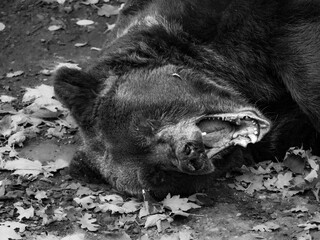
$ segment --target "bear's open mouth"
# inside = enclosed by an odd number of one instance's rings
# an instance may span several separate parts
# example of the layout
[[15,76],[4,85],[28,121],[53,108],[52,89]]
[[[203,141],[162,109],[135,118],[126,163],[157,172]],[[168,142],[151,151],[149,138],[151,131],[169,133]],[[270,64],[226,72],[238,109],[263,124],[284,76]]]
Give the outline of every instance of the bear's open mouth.
[[250,143],[255,143],[261,140],[264,135],[269,131],[270,127],[270,122],[262,117],[259,116],[256,112],[250,111],[242,111],[244,112],[232,113],[228,113],[208,115],[200,117],[197,121],[196,124],[202,132],[202,136],[203,142],[206,148],[206,153],[209,159],[221,151],[231,146],[235,145],[239,145],[245,147]]

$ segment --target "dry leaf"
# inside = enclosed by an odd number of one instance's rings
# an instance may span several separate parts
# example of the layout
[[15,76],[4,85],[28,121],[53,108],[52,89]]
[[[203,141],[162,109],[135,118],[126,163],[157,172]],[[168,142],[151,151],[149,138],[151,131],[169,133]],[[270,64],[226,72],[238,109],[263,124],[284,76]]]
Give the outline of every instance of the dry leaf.
[[100,16],[104,16],[109,17],[113,15],[118,15],[123,6],[123,3],[120,7],[118,6],[113,6],[108,4],[104,4],[100,9],[99,7],[98,14]]
[[52,25],[48,27],[48,30],[51,31],[56,31],[61,29],[63,27],[60,25]]
[[78,20],[76,23],[77,25],[82,26],[86,26],[94,24],[94,21],[90,20],[82,19],[84,20]]
[[254,231],[267,232],[272,232],[272,231],[280,228],[281,227],[277,224],[272,222],[266,222],[266,223],[255,226],[254,226],[252,230]]
[[89,230],[90,231],[97,231],[99,226],[100,225],[94,224],[96,221],[96,219],[93,219],[91,214],[85,213],[84,216],[81,217],[78,222],[79,223],[81,224],[81,228],[85,228]]
[[4,103],[9,103],[15,100],[16,98],[11,96],[3,95],[0,96],[0,101]]
[[18,222],[6,221],[5,221],[6,222],[1,222],[0,225],[1,225],[12,228],[13,229],[18,229],[20,233],[24,232],[26,227],[29,225]]
[[89,4],[93,5],[98,3],[100,1],[98,0],[87,0],[83,2],[80,3],[87,5],[91,5]]
[[183,211],[187,211],[193,208],[200,208],[202,207],[192,202],[188,202],[188,198],[180,198],[179,194],[172,197],[171,196],[169,193],[163,201],[163,206],[169,209],[174,213],[177,212],[178,214],[180,210]]
[[74,46],[77,47],[82,47],[87,45],[88,43],[89,42],[86,42],[82,43],[75,43]]
[[97,206],[97,204],[93,202],[95,198],[94,196],[89,196],[85,197],[80,199],[81,198],[74,198],[74,201],[80,205],[83,207],[81,208],[90,209],[91,209]]
[[5,240],[14,239],[14,240],[17,239],[22,239],[22,238],[18,233],[17,234],[13,228],[4,226],[0,226],[1,239]]
[[29,219],[33,217],[34,217],[34,213],[35,213],[34,209],[31,205],[31,207],[27,209],[22,208],[24,207],[15,206],[16,210],[17,208],[17,213],[20,215],[17,217],[19,220],[20,221],[24,218]]
[[23,74],[25,72],[21,70],[20,70],[18,71],[17,71],[9,73],[6,74],[6,77],[11,78],[19,76]]
[[5,28],[5,24],[1,22],[0,23],[0,31],[3,31]]

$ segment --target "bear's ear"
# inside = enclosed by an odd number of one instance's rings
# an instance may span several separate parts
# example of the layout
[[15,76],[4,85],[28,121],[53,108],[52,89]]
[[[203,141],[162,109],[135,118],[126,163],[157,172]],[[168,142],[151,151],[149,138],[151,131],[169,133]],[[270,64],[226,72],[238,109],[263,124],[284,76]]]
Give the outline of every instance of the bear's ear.
[[59,69],[56,73],[54,81],[54,89],[56,97],[69,109],[72,115],[80,126],[87,125],[94,119],[93,110],[96,98],[99,91],[100,85],[100,81],[95,77],[85,72],[80,70],[63,67]]

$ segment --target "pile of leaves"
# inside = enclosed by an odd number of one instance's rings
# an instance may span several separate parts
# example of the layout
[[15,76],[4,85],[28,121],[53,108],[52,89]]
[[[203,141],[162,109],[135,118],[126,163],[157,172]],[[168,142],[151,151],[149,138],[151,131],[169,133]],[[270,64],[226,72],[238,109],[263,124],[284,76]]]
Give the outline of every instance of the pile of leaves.
[[302,148],[292,147],[287,152],[283,162],[279,163],[268,161],[262,162],[253,167],[249,167],[243,166],[241,170],[243,174],[235,177],[236,182],[229,184],[229,186],[238,190],[243,191],[249,194],[253,194],[258,191],[265,190],[276,193],[281,193],[283,197],[289,197],[307,190],[311,190],[313,193],[317,201],[319,201],[320,177],[320,172],[319,168],[320,162],[320,157],[311,154],[311,150],[303,150]]

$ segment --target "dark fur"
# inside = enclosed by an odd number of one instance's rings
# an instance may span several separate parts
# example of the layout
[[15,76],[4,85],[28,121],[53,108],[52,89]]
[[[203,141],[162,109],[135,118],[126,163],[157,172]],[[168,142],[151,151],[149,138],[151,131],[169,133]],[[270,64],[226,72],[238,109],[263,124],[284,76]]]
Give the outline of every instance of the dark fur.
[[[320,109],[320,2],[313,0],[274,1],[254,0],[233,0],[229,1],[215,0],[198,1],[194,0],[129,0],[119,16],[118,23],[106,45],[101,60],[85,72],[63,68],[57,74],[55,81],[55,91],[57,96],[69,109],[79,124],[84,141],[84,145],[72,164],[87,171],[92,170],[98,173],[115,187],[130,194],[139,195],[142,188],[150,190],[157,196],[162,196],[169,192],[174,193],[190,193],[201,189],[228,168],[248,161],[269,159],[275,156],[281,159],[288,147],[295,146],[311,147],[315,153],[319,153]],[[180,173],[166,169],[170,155],[170,146],[176,139],[155,139],[155,134],[165,126],[177,124],[180,120],[203,114],[233,111],[246,107],[257,108],[272,121],[272,129],[262,141],[246,148],[237,147],[214,162],[217,168],[213,174],[197,176]],[[126,33],[126,28],[137,20],[141,23],[131,27]]]

